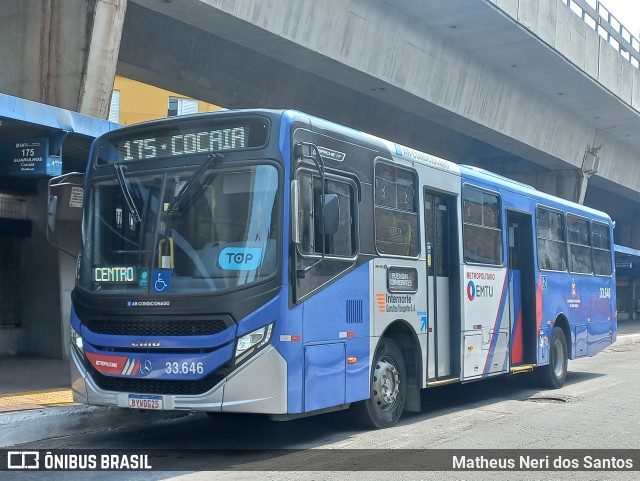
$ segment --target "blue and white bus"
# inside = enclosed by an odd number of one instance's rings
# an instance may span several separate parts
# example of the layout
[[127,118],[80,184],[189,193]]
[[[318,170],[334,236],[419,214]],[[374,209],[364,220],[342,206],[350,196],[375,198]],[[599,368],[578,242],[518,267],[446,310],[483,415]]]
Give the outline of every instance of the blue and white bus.
[[568,360],[594,355],[616,340],[613,221],[604,213],[539,192],[531,187],[476,168],[467,167],[296,111],[239,110],[175,118],[126,127],[95,140],[84,180],[83,239],[77,265],[77,283],[72,295],[72,367],[74,400],[87,404],[132,408],[268,414],[278,420],[352,407],[373,428],[396,424],[403,411],[420,410],[420,389],[532,371],[543,384],[554,389],[565,383]]

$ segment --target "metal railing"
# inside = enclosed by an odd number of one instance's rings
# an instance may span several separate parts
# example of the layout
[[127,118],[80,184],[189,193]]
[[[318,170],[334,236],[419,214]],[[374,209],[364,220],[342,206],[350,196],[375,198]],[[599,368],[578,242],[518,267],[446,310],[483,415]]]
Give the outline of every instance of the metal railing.
[[640,69],[640,41],[625,28],[617,18],[598,0],[562,0],[573,12],[582,18],[584,22],[592,28],[604,39],[610,44],[627,60],[635,67]]

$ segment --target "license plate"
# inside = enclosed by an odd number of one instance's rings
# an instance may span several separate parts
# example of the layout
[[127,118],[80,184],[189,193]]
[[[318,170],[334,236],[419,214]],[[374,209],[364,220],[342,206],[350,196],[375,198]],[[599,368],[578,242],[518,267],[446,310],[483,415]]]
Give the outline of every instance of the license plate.
[[148,395],[143,395],[129,394],[128,399],[128,404],[129,408],[139,409],[156,410],[163,410],[163,403],[162,396]]

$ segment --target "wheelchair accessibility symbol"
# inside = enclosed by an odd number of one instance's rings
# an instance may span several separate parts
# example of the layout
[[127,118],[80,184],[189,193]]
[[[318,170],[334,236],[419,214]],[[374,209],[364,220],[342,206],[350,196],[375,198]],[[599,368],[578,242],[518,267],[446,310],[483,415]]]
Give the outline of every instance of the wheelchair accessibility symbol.
[[152,283],[153,291],[159,293],[164,293],[170,291],[171,275],[171,270],[154,270]]

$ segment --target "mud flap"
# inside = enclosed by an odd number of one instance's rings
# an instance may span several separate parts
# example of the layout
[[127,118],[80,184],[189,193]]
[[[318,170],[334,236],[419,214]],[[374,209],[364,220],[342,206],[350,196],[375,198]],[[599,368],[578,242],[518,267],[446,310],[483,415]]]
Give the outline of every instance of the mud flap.
[[407,386],[406,396],[406,400],[404,408],[404,412],[414,412],[418,413],[421,412],[421,406],[420,389],[414,386]]

